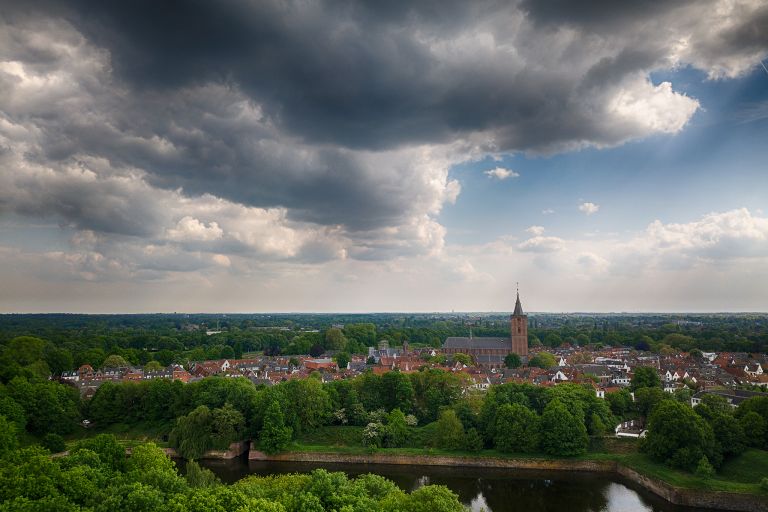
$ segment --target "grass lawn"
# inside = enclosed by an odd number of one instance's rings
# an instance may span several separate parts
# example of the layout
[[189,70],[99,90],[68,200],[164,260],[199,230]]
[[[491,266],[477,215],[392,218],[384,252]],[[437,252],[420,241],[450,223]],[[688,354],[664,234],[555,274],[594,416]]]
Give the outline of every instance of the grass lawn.
[[740,456],[725,463],[720,470],[719,475],[732,481],[747,483],[759,483],[763,478],[768,477],[768,451],[753,449],[749,449]]
[[104,428],[95,427],[89,428],[79,428],[72,434],[64,437],[68,448],[71,448],[77,441],[87,438],[94,437],[99,434],[113,434],[119,442],[127,447],[131,447],[146,442],[153,442],[161,447],[168,447],[168,441],[163,441],[163,437],[171,430],[171,424],[153,423],[139,423],[135,425],[119,424],[114,424]]
[[[627,466],[643,474],[657,478],[677,487],[701,490],[759,494],[768,494],[760,488],[759,483],[764,474],[758,473],[758,469],[749,469],[750,459],[753,455],[744,454],[730,461],[728,465],[739,469],[730,471],[726,469],[718,473],[712,478],[704,478],[657,463],[644,454],[636,454],[619,456],[619,460]],[[750,471],[758,474],[753,474],[748,482],[734,478],[732,474],[737,473],[744,475]],[[768,453],[755,450],[753,451],[762,453],[756,457],[764,459],[768,458]]]

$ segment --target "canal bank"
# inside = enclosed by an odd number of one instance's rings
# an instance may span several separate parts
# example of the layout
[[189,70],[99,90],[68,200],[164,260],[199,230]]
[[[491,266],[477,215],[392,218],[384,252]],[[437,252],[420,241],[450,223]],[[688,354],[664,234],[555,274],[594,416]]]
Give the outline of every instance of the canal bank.
[[345,454],[329,452],[288,452],[272,455],[268,455],[250,447],[248,461],[317,463],[326,464],[371,464],[410,466],[430,466],[550,471],[603,473],[616,475],[621,479],[641,487],[675,505],[742,512],[768,512],[768,496],[762,495],[698,490],[676,487],[662,480],[645,475],[617,461],[608,460],[558,459],[512,459],[488,457],[475,457],[432,455],[403,455],[378,453],[364,454]]

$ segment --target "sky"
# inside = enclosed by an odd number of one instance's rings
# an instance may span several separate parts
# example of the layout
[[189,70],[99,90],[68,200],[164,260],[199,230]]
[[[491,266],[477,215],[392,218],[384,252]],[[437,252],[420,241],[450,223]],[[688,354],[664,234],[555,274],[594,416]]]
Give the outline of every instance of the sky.
[[349,0],[95,1],[0,0],[0,312],[260,312],[511,311],[518,282],[524,307],[531,312],[635,312],[768,311],[768,63],[768,4],[761,0],[569,1],[564,0],[359,2]]

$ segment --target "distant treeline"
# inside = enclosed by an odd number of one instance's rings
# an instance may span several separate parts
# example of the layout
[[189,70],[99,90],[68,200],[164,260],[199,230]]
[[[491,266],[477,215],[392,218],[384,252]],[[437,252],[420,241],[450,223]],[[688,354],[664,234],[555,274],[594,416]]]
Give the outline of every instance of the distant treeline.
[[[116,355],[132,365],[144,365],[155,360],[161,365],[209,359],[239,358],[248,353],[261,352],[267,355],[321,354],[326,351],[363,353],[383,339],[398,347],[406,340],[413,346],[439,347],[447,336],[468,336],[471,327],[474,336],[509,336],[509,327],[506,315],[403,315],[393,314],[337,315],[0,315],[0,377],[7,381],[34,361],[43,361],[31,371],[59,373],[88,364],[98,369],[110,355]],[[578,345],[630,346],[636,349],[663,352],[699,350],[762,353],[768,351],[768,315],[613,315],[534,315],[530,316],[529,345],[555,347],[565,344]],[[27,335],[43,341],[25,341],[23,350],[13,339]],[[207,330],[222,330],[219,334],[207,335]]]

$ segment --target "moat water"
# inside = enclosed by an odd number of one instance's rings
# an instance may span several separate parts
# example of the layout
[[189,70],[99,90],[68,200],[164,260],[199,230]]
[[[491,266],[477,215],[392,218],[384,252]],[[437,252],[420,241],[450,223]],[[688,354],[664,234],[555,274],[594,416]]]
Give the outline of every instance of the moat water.
[[318,468],[344,472],[351,477],[367,473],[374,473],[392,480],[403,490],[412,491],[424,485],[435,484],[445,485],[458,495],[460,500],[474,512],[601,512],[692,512],[703,509],[675,506],[634,484],[609,474],[566,472],[549,472],[487,468],[456,468],[432,466],[411,466],[368,464],[332,464],[289,462],[256,462],[241,458],[230,461],[201,461],[201,465],[210,469],[224,482],[231,483],[249,475],[262,475],[309,472]]

